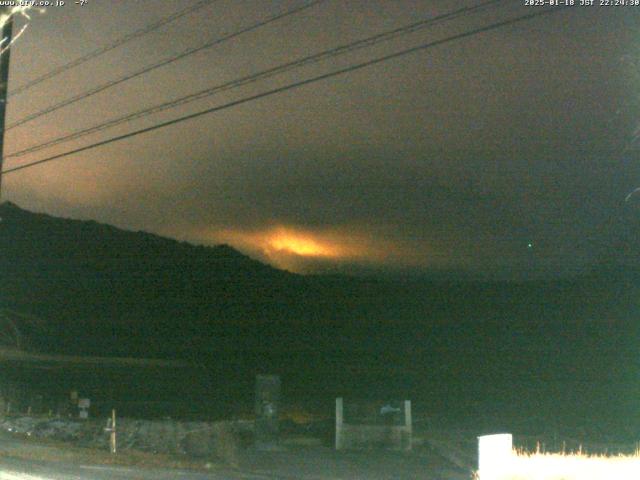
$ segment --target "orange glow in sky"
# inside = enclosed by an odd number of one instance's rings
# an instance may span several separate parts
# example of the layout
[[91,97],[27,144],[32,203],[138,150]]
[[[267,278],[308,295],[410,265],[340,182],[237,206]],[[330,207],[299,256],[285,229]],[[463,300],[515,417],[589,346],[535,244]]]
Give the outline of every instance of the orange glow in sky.
[[251,232],[232,230],[221,231],[217,236],[220,240],[241,248],[248,248],[252,250],[258,250],[264,255],[274,260],[284,256],[292,256],[315,258],[337,259],[354,255],[355,249],[346,247],[340,239],[329,236],[289,227],[280,226],[261,231]]
[[272,251],[287,253],[308,257],[325,257],[334,258],[342,256],[344,252],[338,246],[313,238],[312,235],[298,232],[281,227],[267,233],[264,238],[265,245],[267,252]]
[[415,250],[369,234],[346,229],[311,230],[307,228],[279,225],[260,230],[245,230],[227,229],[210,232],[206,235],[217,243],[226,243],[246,253],[280,268],[298,272],[314,272],[314,265],[326,265],[326,261],[337,264],[352,263],[378,265],[389,263],[407,265],[413,265],[423,261],[423,257],[415,258]]

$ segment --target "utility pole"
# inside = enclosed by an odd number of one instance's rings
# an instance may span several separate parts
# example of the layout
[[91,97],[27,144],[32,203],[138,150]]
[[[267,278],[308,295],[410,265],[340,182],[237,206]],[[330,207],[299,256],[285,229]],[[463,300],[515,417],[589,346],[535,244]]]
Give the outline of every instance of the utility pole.
[[7,16],[9,17],[2,26],[1,35],[3,42],[0,48],[4,48],[4,52],[0,56],[0,203],[2,198],[2,174],[4,155],[5,121],[7,104],[8,84],[10,60],[10,46],[12,41],[13,19],[10,15],[10,7],[0,7],[0,18]]

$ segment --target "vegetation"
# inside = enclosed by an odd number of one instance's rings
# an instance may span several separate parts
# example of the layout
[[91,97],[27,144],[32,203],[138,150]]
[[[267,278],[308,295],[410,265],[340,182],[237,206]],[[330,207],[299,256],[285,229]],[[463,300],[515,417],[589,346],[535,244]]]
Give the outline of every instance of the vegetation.
[[[595,455],[590,455],[580,452],[567,454],[559,453],[530,453],[520,452],[508,462],[507,473],[497,478],[492,478],[488,480],[535,480],[539,479],[550,480],[606,480],[615,478],[617,480],[633,480],[637,478],[640,470],[640,451],[633,455],[619,455],[615,456]],[[483,480],[480,475],[479,480]]]

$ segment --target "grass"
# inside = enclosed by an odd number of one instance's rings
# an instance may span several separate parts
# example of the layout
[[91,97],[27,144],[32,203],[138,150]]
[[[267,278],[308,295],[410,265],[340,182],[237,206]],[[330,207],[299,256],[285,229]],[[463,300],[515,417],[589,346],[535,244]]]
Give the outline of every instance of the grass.
[[147,468],[169,468],[191,470],[207,470],[218,465],[198,461],[175,455],[151,453],[132,450],[124,451],[114,455],[105,450],[72,446],[65,442],[41,438],[37,439],[20,435],[0,436],[0,438],[6,438],[11,441],[3,442],[0,446],[0,457],[4,456],[26,460],[62,462],[66,463],[117,466],[133,466]]
[[539,452],[529,453],[515,450],[513,455],[502,463],[501,473],[492,476],[484,475],[480,476],[476,474],[476,478],[480,480],[614,480],[637,480],[640,476],[640,447],[634,454],[609,456],[603,455],[590,455],[580,451],[573,453],[547,453]]

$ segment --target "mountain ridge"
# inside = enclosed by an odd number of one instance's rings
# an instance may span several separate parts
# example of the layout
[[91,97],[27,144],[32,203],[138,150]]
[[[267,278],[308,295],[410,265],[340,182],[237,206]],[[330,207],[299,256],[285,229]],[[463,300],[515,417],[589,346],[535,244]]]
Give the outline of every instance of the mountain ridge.
[[0,297],[4,307],[46,318],[48,330],[41,333],[37,348],[53,353],[69,350],[74,353],[144,355],[186,354],[206,350],[260,349],[278,334],[288,334],[293,349],[311,344],[330,346],[334,341],[326,336],[328,331],[339,331],[344,344],[355,337],[386,345],[397,340],[384,337],[384,332],[400,326],[417,332],[443,325],[474,325],[500,323],[507,325],[547,324],[595,321],[612,311],[624,311],[624,322],[630,321],[628,311],[640,281],[638,269],[610,265],[570,278],[526,282],[437,280],[428,277],[362,278],[339,275],[301,275],[276,269],[250,258],[226,245],[210,247],[192,245],[145,232],[132,232],[92,221],[65,219],[29,212],[11,203],[0,204],[0,280],[3,286]]

